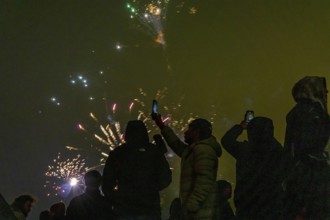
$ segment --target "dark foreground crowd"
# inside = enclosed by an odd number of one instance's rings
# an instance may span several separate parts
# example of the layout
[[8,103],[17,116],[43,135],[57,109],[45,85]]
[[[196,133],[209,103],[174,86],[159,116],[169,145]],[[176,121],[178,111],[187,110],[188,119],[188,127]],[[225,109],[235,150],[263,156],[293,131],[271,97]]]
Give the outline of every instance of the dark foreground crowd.
[[[164,139],[168,145],[181,159],[180,194],[172,201],[169,220],[276,220],[330,220],[330,168],[327,150],[330,134],[330,120],[327,108],[327,95],[326,78],[314,76],[303,78],[294,85],[292,94],[296,104],[287,115],[284,147],[275,139],[272,119],[265,117],[254,117],[251,121],[244,120],[227,131],[221,139],[221,145],[212,134],[212,126],[210,122],[201,118],[191,121],[184,135],[184,142],[164,123],[160,114],[153,113],[152,118],[160,129],[162,136],[154,136],[154,143],[150,143],[147,129],[144,123],[138,120],[128,122],[125,132],[125,143],[115,148],[109,155],[103,171],[103,177],[97,170],[90,170],[84,175],[86,188],[84,193],[72,199],[67,209],[63,203],[57,203],[40,213],[40,220],[161,220],[160,191],[164,189],[172,182],[172,173],[165,156],[166,150]],[[0,220],[25,220],[36,199],[29,195],[21,195],[10,205],[0,196]],[[227,200],[231,199],[232,187],[227,180],[217,180],[218,168],[218,160],[222,152],[221,146],[236,159],[236,179],[234,197],[235,213]],[[247,140],[241,141],[240,135],[247,130]]]

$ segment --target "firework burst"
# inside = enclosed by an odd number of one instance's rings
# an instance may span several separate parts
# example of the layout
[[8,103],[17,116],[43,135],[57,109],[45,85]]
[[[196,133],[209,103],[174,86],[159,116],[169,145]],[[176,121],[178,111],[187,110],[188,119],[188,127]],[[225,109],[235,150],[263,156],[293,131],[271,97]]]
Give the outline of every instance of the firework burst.
[[[92,113],[90,113],[90,117],[92,118],[99,128],[99,132],[97,132],[93,133],[88,131],[83,125],[79,124],[78,123],[78,128],[82,131],[87,133],[89,136],[91,140],[96,140],[99,144],[94,145],[94,144],[89,145],[96,150],[100,155],[101,156],[100,161],[100,165],[97,166],[101,166],[104,164],[105,160],[108,156],[109,152],[111,151],[117,146],[124,143],[123,134],[121,130],[121,126],[119,122],[112,120],[109,121],[111,122],[105,125],[102,125],[96,116]],[[78,150],[81,148],[77,148],[69,147],[67,145],[67,149]],[[113,108],[113,111],[115,111],[115,108]]]
[[61,154],[62,153],[58,153],[57,157],[54,159],[52,164],[48,166],[48,169],[45,174],[47,180],[44,186],[46,188],[50,188],[47,196],[59,196],[63,198],[67,197],[75,188],[80,192],[83,188],[84,184],[83,177],[88,169],[85,165],[85,159],[82,159],[79,154],[72,158],[62,159]]
[[126,4],[127,9],[128,9],[130,14],[130,18],[134,19],[136,18],[139,22],[146,29],[147,33],[153,37],[155,42],[162,45],[163,47],[167,44],[164,37],[163,28],[166,22],[166,18],[167,8],[169,0],[156,0],[144,1],[134,0]]

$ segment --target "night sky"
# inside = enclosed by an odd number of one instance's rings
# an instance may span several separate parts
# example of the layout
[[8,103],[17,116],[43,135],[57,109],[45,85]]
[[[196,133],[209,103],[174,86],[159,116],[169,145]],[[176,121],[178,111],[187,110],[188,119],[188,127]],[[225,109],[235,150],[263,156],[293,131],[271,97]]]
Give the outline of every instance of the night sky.
[[[249,0],[216,0],[168,1],[166,17],[162,18],[162,30],[166,44],[156,43],[156,25],[144,23],[136,18],[130,19],[131,12],[126,4],[133,1],[106,0],[93,1],[1,0],[0,5],[0,69],[1,107],[0,172],[1,178],[0,191],[10,203],[18,194],[31,193],[39,199],[29,219],[37,219],[38,213],[60,199],[55,197],[47,197],[47,191],[44,187],[46,169],[60,151],[64,156],[72,155],[64,146],[78,146],[85,150],[86,163],[91,165],[98,162],[99,154],[91,150],[85,133],[77,129],[78,122],[93,127],[89,113],[94,112],[103,125],[109,123],[107,116],[111,113],[111,106],[117,102],[116,120],[121,121],[123,128],[128,120],[136,118],[137,104],[133,113],[127,113],[128,105],[138,96],[147,106],[142,109],[147,113],[158,90],[167,88],[166,97],[159,101],[162,115],[169,113],[161,106],[182,104],[176,112],[177,119],[187,120],[191,114],[210,119],[214,114],[214,135],[219,139],[233,125],[241,121],[247,109],[255,110],[255,115],[270,117],[274,122],[276,138],[283,144],[285,128],[285,116],[294,104],[291,94],[293,84],[306,75],[330,76],[330,1],[326,0]],[[234,171],[235,161],[225,152],[220,159],[218,179],[223,178],[235,183]],[[144,0],[134,4],[136,8],[141,8],[150,1]],[[78,80],[79,75],[87,80],[85,84]],[[176,187],[178,179],[174,178],[172,188]],[[148,96],[142,96],[139,91],[140,87]],[[167,217],[168,209],[162,210]]]

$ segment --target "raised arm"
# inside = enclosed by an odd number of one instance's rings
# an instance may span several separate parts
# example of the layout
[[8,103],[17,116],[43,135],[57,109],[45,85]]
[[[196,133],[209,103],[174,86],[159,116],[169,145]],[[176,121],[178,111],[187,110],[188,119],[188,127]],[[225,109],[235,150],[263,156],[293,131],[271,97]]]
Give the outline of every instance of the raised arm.
[[161,129],[161,132],[165,140],[172,150],[180,157],[182,156],[182,153],[185,148],[189,146],[187,145],[178,138],[174,133],[172,129],[166,126]]
[[243,127],[240,125],[235,125],[229,130],[228,130],[222,138],[221,141],[221,143],[225,150],[235,158],[237,158],[241,149],[243,148],[244,142],[241,142],[237,141],[237,138],[241,135],[243,131]]

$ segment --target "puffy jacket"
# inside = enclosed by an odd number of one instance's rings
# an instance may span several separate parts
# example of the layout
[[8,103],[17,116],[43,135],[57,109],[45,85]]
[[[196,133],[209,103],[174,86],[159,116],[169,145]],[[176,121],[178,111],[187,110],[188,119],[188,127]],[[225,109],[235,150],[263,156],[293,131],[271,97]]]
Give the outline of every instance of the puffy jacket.
[[162,134],[168,144],[172,149],[181,159],[180,193],[180,197],[184,214],[190,213],[194,213],[194,219],[206,219],[210,220],[215,218],[217,199],[217,185],[216,181],[218,168],[218,159],[221,155],[221,146],[216,140],[216,138],[212,136],[208,138],[192,144],[190,146],[182,142],[174,133],[172,129],[168,127],[164,127],[162,130]]

